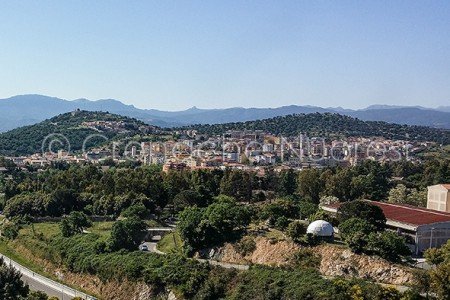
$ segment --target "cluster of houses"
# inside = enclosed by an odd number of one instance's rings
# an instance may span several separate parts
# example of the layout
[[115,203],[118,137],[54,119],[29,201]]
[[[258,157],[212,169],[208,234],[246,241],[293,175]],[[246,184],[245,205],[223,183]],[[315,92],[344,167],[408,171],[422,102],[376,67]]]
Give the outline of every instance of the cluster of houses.
[[[346,166],[355,165],[362,160],[369,159],[383,162],[403,159],[416,160],[416,153],[434,144],[429,142],[414,142],[402,140],[390,140],[382,138],[346,138],[346,140],[313,138],[303,134],[293,137],[285,137],[274,135],[260,131],[227,131],[224,135],[211,136],[199,134],[194,130],[174,132],[178,138],[160,142],[123,142],[121,146],[116,149],[111,145],[77,154],[60,151],[56,153],[41,153],[23,157],[9,157],[19,166],[27,165],[44,166],[59,161],[64,161],[70,163],[82,163],[87,161],[97,163],[110,159],[119,162],[130,160],[139,161],[144,165],[157,164],[164,165],[164,170],[191,168],[221,168],[226,167],[244,169],[250,169],[268,165],[280,168],[321,168],[327,166]],[[120,122],[102,121],[82,123],[91,128],[98,128],[116,130],[122,130],[127,125]]]

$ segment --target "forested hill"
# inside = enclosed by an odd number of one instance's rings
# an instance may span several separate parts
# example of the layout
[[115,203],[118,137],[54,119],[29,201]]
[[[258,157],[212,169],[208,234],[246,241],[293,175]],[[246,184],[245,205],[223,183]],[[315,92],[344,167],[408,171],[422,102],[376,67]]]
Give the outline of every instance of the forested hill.
[[[132,136],[139,133],[152,131],[154,127],[147,125],[141,121],[131,118],[104,112],[73,111],[75,112],[62,114],[34,125],[27,126],[19,128],[0,134],[0,154],[5,155],[23,155],[37,153],[41,152],[44,142],[44,148],[48,149],[49,143],[53,141],[53,150],[59,147],[67,150],[67,141],[69,141],[71,151],[81,150],[85,139],[90,135],[97,134],[102,135],[110,139],[118,138],[124,136]],[[88,140],[86,147],[92,147],[106,142],[104,138],[97,137]]]
[[402,139],[422,141],[434,141],[439,143],[450,144],[450,131],[422,126],[412,126],[395,124],[377,121],[364,121],[344,115],[328,113],[313,113],[311,114],[297,114],[253,121],[210,125],[195,125],[184,128],[197,129],[200,133],[217,134],[222,134],[229,130],[262,130],[266,132],[279,135],[292,136],[302,133],[306,133],[311,136],[329,137],[330,136],[356,136],[365,137],[380,136],[391,139]]

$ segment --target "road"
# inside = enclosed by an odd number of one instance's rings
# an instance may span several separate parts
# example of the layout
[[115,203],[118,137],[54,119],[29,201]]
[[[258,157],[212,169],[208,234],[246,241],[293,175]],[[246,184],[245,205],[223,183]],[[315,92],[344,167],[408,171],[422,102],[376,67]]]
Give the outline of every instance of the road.
[[48,296],[55,296],[62,300],[67,300],[71,299],[75,297],[79,297],[83,299],[91,300],[95,300],[96,298],[76,290],[72,288],[52,280],[36,273],[21,265],[7,257],[1,254],[0,255],[8,265],[9,264],[12,266],[22,274],[22,280],[29,285],[31,290],[41,291],[45,292]]

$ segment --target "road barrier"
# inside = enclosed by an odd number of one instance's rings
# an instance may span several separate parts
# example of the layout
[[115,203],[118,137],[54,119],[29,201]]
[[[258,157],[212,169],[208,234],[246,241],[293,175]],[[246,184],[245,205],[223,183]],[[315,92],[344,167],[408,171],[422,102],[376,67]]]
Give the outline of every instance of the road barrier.
[[96,300],[98,299],[85,293],[79,291],[63,284],[55,281],[39,274],[27,268],[16,262],[10,258],[0,253],[0,258],[2,258],[6,264],[8,263],[17,270],[24,276],[41,284],[46,286],[50,289],[56,292],[61,293],[62,300],[66,300],[78,297],[82,299],[89,300]]

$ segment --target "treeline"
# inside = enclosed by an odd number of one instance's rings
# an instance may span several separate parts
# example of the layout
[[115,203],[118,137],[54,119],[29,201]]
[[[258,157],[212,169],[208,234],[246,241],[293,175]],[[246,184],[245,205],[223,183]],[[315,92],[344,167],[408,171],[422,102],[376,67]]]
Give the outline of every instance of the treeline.
[[81,211],[91,215],[120,215],[125,209],[137,204],[144,206],[150,214],[160,215],[164,212],[174,214],[189,206],[205,207],[213,203],[214,198],[221,194],[233,197],[239,201],[248,202],[258,202],[279,197],[289,196],[296,200],[317,204],[325,197],[335,197],[340,201],[348,201],[362,198],[380,201],[395,199],[391,202],[405,202],[410,198],[395,197],[393,190],[401,184],[410,189],[424,190],[426,186],[450,181],[450,162],[446,160],[430,160],[423,164],[414,164],[406,161],[389,164],[381,164],[371,161],[365,161],[356,167],[340,168],[310,169],[297,172],[291,169],[279,173],[270,168],[266,169],[264,175],[238,170],[200,170],[163,173],[159,166],[146,166],[131,168],[117,168],[113,167],[105,171],[96,165],[73,165],[63,169],[49,168],[42,172],[27,172],[11,169],[12,179],[0,175],[0,206],[8,217],[21,216],[60,216],[75,211]]
[[378,136],[390,139],[397,139],[421,141],[433,141],[439,143],[446,144],[450,144],[450,131],[421,126],[413,126],[396,124],[377,121],[364,121],[347,116],[329,113],[314,113],[310,114],[298,114],[253,121],[220,124],[206,125],[201,124],[189,126],[184,128],[194,129],[202,133],[218,135],[223,134],[229,130],[262,130],[266,132],[278,135],[291,136],[295,136],[301,133],[306,133],[311,136],[325,137],[342,136],[369,137]]

